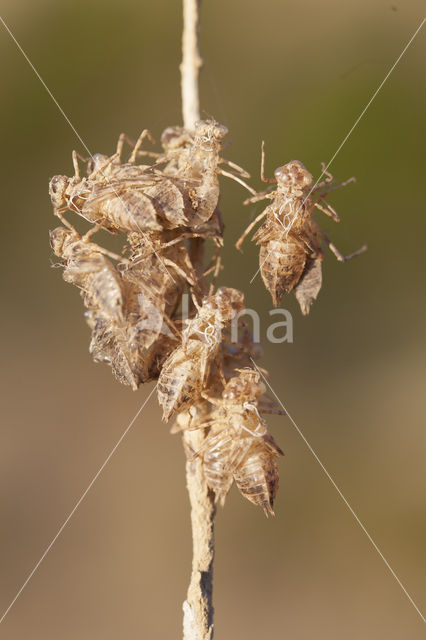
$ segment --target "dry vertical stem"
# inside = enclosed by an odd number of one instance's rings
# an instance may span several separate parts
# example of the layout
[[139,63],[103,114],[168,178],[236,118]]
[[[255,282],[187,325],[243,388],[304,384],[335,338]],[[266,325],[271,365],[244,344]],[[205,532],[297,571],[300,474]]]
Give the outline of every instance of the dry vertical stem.
[[181,75],[182,106],[183,116],[183,124],[186,129],[192,129],[196,121],[200,119],[199,108],[199,100],[198,79],[199,71],[202,65],[202,60],[199,51],[198,42],[199,20],[199,9],[201,4],[201,0],[183,0],[183,36],[182,43],[183,59],[180,67]]
[[[187,484],[191,505],[191,521],[193,536],[193,561],[191,578],[187,594],[187,598],[183,604],[184,617],[183,624],[183,634],[184,640],[211,640],[213,636],[213,619],[212,586],[214,551],[214,526],[215,508],[213,492],[209,490],[204,476],[202,459],[199,457],[186,463]],[[201,430],[191,432],[187,431],[184,435],[186,447],[195,452],[199,450],[203,444],[205,437]]]
[[[184,617],[183,626],[184,640],[211,640],[213,633],[212,581],[214,552],[214,523],[215,511],[214,496],[208,488],[203,471],[202,459],[198,458],[186,464],[187,485],[191,507],[191,517],[193,541],[193,559],[191,579],[186,599],[183,605]],[[200,119],[199,108],[198,75],[202,62],[198,46],[198,33],[200,0],[183,0],[183,13],[184,21],[182,46],[183,56],[181,67],[181,79],[183,122],[185,129],[193,129],[195,122]],[[203,271],[203,240],[198,238],[190,240],[190,252],[196,273],[200,276]],[[204,432],[186,432],[184,444],[195,452],[201,447],[205,437]]]
[[[191,507],[191,518],[193,542],[193,554],[191,578],[187,594],[187,598],[183,604],[184,618],[183,622],[184,640],[211,640],[213,636],[213,612],[212,589],[214,550],[214,523],[215,511],[214,494],[208,488],[204,474],[202,458],[198,457],[186,463],[186,472],[187,486]],[[184,438],[186,449],[195,453],[202,447],[205,439],[204,429],[199,431],[185,431]]]
[[[214,521],[216,509],[213,492],[209,490],[204,474],[202,458],[198,457],[186,462],[186,477],[191,509],[191,519],[193,543],[193,553],[191,578],[187,594],[187,598],[183,604],[184,617],[183,622],[183,640],[211,640],[213,636],[213,608],[212,591],[214,548]],[[186,431],[184,435],[184,442],[187,451],[195,454],[202,446],[205,440],[204,430],[198,431]],[[191,259],[195,260],[194,265],[196,272],[200,272],[200,267],[202,263],[202,240],[197,238],[195,246],[190,247]],[[195,243],[193,238],[189,243]]]

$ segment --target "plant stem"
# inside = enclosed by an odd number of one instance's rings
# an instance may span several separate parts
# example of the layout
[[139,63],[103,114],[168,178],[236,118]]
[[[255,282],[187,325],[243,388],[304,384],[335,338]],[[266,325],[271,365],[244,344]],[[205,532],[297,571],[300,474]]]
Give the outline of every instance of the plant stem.
[[199,51],[198,41],[199,29],[199,9],[201,4],[201,0],[183,0],[183,27],[182,50],[183,56],[180,68],[181,74],[181,85],[182,101],[183,123],[185,128],[192,129],[196,121],[200,119],[199,108],[199,96],[198,79],[199,71],[202,65],[202,60]]
[[[191,509],[191,516],[193,547],[192,572],[186,600],[183,604],[184,617],[183,622],[183,640],[211,640],[213,636],[213,619],[212,586],[214,551],[214,528],[215,506],[213,493],[209,490],[204,476],[202,460],[198,457],[186,463],[186,477]],[[198,77],[202,61],[199,51],[198,41],[199,11],[201,0],[183,0],[183,17],[184,21],[182,45],[183,57],[180,68],[181,74],[182,107],[184,128],[193,129],[195,122],[200,119]],[[203,288],[204,254],[204,241],[197,238],[189,241],[190,257],[198,277],[199,285]],[[186,450],[194,453],[199,450],[206,436],[204,430],[196,431],[187,430],[184,434]]]
[[[211,640],[213,636],[213,618],[212,587],[214,552],[214,525],[215,509],[213,493],[208,489],[204,476],[202,461],[198,456],[195,460],[186,462],[186,477],[191,506],[191,518],[193,542],[193,554],[191,578],[187,594],[187,598],[183,604],[184,617],[183,622],[184,640]],[[186,431],[184,435],[187,450],[196,452],[201,446],[205,436],[199,431],[192,432]]]

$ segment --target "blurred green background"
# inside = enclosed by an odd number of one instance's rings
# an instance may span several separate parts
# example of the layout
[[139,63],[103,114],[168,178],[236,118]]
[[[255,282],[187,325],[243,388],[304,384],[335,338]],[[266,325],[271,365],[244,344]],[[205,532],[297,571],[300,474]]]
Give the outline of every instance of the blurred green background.
[[[426,611],[425,366],[425,285],[424,145],[420,144],[425,103],[424,70],[426,32],[423,28],[331,166],[339,180],[355,174],[357,182],[329,198],[343,219],[340,225],[321,219],[337,246],[346,254],[368,241],[369,253],[343,266],[328,254],[324,265],[325,285],[308,318],[302,317],[291,295],[282,302],[294,315],[294,344],[268,345],[264,340],[271,301],[258,276],[251,286],[248,281],[257,268],[257,250],[248,243],[242,256],[232,247],[242,230],[263,206],[241,207],[245,193],[239,185],[224,179],[221,202],[226,224],[225,268],[220,283],[244,289],[248,305],[263,313],[264,366],[270,371],[272,385],[421,610]],[[1,611],[6,608],[149,392],[150,385],[134,393],[115,381],[107,367],[93,364],[88,353],[89,336],[78,293],[63,282],[48,245],[48,230],[55,226],[47,190],[49,177],[57,173],[72,174],[71,150],[85,151],[4,28],[0,28],[2,231],[2,421],[0,458],[1,528]],[[357,2],[205,0],[202,12],[201,43],[205,66],[201,78],[201,101],[204,111],[229,127],[232,144],[224,155],[249,169],[259,189],[260,141],[266,140],[267,172],[295,157],[318,176],[320,161],[328,161],[422,20],[420,1],[361,0]],[[181,637],[181,607],[190,573],[191,544],[182,447],[178,436],[170,436],[153,397],[2,624],[0,636],[13,640],[142,638],[161,639]],[[424,624],[287,418],[272,418],[267,421],[286,456],[280,463],[281,484],[274,518],[270,520],[233,490],[217,519],[215,580],[216,638],[220,638],[417,639],[425,637]],[[165,126],[180,123],[179,73],[181,26],[181,2],[3,0],[2,16],[91,151],[111,154],[121,130],[135,138],[145,126],[158,138]]]

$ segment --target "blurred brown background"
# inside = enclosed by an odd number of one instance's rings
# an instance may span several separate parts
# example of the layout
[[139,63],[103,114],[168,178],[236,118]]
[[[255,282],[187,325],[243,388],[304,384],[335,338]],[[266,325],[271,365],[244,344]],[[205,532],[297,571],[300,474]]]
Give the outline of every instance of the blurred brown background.
[[[244,289],[248,305],[263,312],[264,366],[270,370],[272,385],[422,611],[426,612],[426,563],[424,357],[425,272],[424,145],[419,145],[425,105],[424,64],[426,31],[424,27],[332,165],[332,173],[341,180],[356,174],[357,182],[329,198],[343,219],[339,226],[322,219],[338,247],[348,254],[366,241],[370,246],[367,255],[341,266],[330,253],[325,260],[325,285],[308,319],[301,316],[291,295],[282,302],[294,315],[294,344],[266,345],[265,336],[270,300],[259,277],[249,285],[257,264],[256,249],[248,244],[240,256],[232,245],[261,205],[243,209],[244,192],[237,184],[223,180],[222,207],[226,222],[225,270],[220,282]],[[2,417],[0,467],[1,517],[1,612],[8,605],[145,398],[150,386],[134,393],[116,383],[107,367],[93,364],[88,353],[89,338],[78,293],[63,282],[48,248],[48,230],[55,226],[47,191],[48,179],[56,173],[72,174],[71,149],[85,151],[6,31],[0,27],[2,234]],[[250,170],[259,189],[260,141],[266,141],[267,171],[297,157],[317,176],[321,160],[329,160],[422,19],[420,1],[361,0],[357,2],[204,0],[201,33],[205,66],[201,79],[201,100],[204,111],[229,127],[232,143],[225,155]],[[189,577],[191,552],[188,504],[184,484],[184,458],[179,437],[169,435],[153,397],[1,626],[0,637],[43,639],[177,638],[181,636],[181,607]],[[280,463],[281,484],[274,518],[270,520],[233,490],[217,519],[215,597],[217,638],[414,639],[424,638],[425,626],[287,418],[271,418],[268,423],[287,456]],[[147,126],[158,139],[164,127],[180,122],[179,74],[181,26],[180,2],[3,0],[2,16],[91,151],[111,154],[121,130],[134,137]]]

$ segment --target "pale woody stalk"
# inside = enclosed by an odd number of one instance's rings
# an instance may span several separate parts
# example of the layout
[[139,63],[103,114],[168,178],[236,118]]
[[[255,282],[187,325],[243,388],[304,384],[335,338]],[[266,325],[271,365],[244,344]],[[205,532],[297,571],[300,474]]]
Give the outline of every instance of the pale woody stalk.
[[198,78],[200,69],[202,65],[202,60],[200,55],[198,43],[199,27],[199,11],[202,0],[183,0],[183,29],[182,48],[183,58],[180,66],[181,76],[182,107],[183,119],[184,128],[192,129],[196,121],[200,119]]
[[[213,619],[212,586],[214,551],[214,524],[215,510],[214,497],[205,480],[201,457],[186,463],[187,486],[191,505],[191,519],[193,542],[192,572],[186,600],[183,604],[184,617],[183,624],[183,640],[211,640],[213,636]],[[185,128],[193,129],[195,122],[200,119],[198,77],[202,63],[198,43],[199,16],[200,0],[183,0],[183,18],[184,22],[182,43],[183,59],[180,67],[181,79],[183,123]],[[190,254],[197,274],[200,279],[204,270],[203,259],[203,242],[200,238],[190,241]],[[205,437],[203,430],[193,432],[186,430],[184,434],[187,449],[195,452],[199,450]]]

